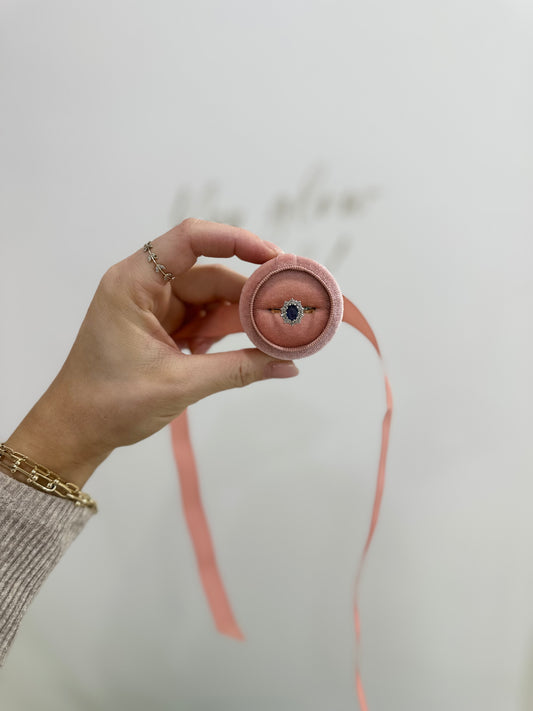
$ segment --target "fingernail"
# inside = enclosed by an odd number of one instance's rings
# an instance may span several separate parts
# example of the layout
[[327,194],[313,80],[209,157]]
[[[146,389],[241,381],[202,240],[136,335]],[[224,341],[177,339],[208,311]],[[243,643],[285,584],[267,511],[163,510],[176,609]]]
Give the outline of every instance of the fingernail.
[[286,362],[280,362],[274,361],[267,364],[263,372],[263,379],[276,378],[289,378],[298,375],[299,371],[292,361]]
[[284,252],[280,247],[270,241],[264,240],[265,244],[267,244],[272,250],[278,254],[283,254]]

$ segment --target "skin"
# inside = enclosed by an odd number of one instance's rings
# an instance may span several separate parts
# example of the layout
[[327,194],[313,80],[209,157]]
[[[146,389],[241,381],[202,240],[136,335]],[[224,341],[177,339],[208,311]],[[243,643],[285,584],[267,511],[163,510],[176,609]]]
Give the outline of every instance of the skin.
[[[297,375],[298,371],[291,361],[278,361],[253,348],[222,353],[206,354],[213,341],[193,339],[189,342],[178,342],[173,336],[183,323],[222,301],[237,303],[246,278],[222,265],[194,265],[199,255],[221,258],[235,256],[259,265],[283,251],[248,231],[233,226],[190,218],[152,241],[152,250],[157,256],[157,261],[176,277],[167,283],[154,269],[142,248],[109,268],[101,279],[68,357],[55,379],[5,443],[12,448],[82,488],[93,472],[116,447],[133,444],[150,436],[167,425],[192,403],[221,390],[245,386],[262,379]],[[191,354],[182,353],[184,346]]]

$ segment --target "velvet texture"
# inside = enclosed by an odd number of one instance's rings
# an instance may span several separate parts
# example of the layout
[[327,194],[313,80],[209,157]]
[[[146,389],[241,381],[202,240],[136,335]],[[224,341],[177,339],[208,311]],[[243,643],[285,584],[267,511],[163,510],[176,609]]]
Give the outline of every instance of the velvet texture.
[[[330,341],[342,320],[343,312],[343,301],[340,287],[327,269],[314,260],[289,254],[283,254],[263,264],[250,276],[242,290],[239,306],[240,319],[244,330],[256,347],[269,355],[282,359],[302,358],[314,354]],[[303,307],[312,307],[313,311],[305,312],[300,323],[290,324],[283,321],[280,310],[289,299],[300,301]]]

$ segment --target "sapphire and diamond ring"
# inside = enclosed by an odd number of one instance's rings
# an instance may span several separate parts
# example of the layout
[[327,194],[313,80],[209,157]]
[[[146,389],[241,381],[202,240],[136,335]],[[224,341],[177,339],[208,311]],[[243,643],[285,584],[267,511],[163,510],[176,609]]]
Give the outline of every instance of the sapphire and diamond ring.
[[272,312],[280,312],[283,321],[287,324],[292,325],[299,324],[302,320],[304,313],[314,311],[317,307],[304,307],[300,301],[295,299],[290,299],[284,302],[282,308],[273,308],[269,310]]
[[281,316],[284,322],[291,325],[294,325],[301,322],[304,314],[304,309],[300,301],[293,299],[285,301],[281,309]]

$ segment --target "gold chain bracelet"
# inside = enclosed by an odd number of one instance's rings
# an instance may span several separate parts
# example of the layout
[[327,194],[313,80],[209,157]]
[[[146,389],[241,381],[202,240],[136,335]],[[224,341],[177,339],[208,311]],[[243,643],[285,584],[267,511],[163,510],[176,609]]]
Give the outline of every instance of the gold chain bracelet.
[[[77,505],[92,508],[97,512],[97,504],[89,495],[82,491],[76,484],[65,481],[52,471],[34,462],[26,456],[9,448],[2,442],[0,448],[0,463],[8,469],[8,474],[18,480],[22,480],[29,485],[41,491],[63,498],[71,500]],[[29,467],[24,469],[22,465]]]

